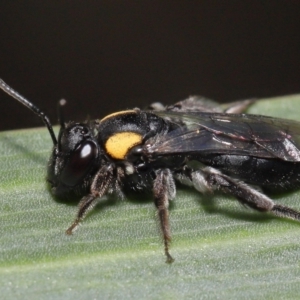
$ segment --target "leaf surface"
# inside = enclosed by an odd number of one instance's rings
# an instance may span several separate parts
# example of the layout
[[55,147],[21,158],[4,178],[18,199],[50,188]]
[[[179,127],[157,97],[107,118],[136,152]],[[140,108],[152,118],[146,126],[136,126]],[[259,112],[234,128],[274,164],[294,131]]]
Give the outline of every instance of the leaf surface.
[[[179,187],[176,199],[171,205],[170,218],[173,239],[171,251],[176,260],[171,266],[166,264],[152,201],[148,199],[106,200],[89,215],[73,236],[68,236],[64,233],[77,213],[76,202],[60,202],[52,197],[45,182],[46,168],[51,149],[51,139],[45,129],[31,129],[0,133],[0,293],[2,299],[146,299],[180,299],[184,298],[201,299],[255,299],[298,298],[300,290],[299,242],[300,230],[299,223],[256,212],[242,207],[229,196],[219,195],[208,198],[188,188]],[[299,120],[300,106],[300,94],[257,101],[248,112]],[[276,196],[275,201],[300,210],[299,191]]]

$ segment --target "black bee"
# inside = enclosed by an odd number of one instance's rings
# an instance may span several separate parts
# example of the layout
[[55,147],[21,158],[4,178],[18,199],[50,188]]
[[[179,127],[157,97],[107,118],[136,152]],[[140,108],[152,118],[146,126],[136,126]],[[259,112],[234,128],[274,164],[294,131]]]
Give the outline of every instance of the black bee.
[[109,115],[100,120],[84,123],[70,122],[66,123],[61,120],[61,127],[57,138],[54,134],[51,123],[44,113],[1,80],[0,87],[7,93],[27,107],[41,118],[48,129],[54,145],[48,166],[47,179],[55,196],[65,198],[78,196],[82,198],[75,221],[67,230],[66,234],[71,234],[86,215],[105,194],[116,193],[120,198],[129,191],[152,191],[160,223],[167,262],[171,263],[173,259],[169,252],[169,245],[171,238],[168,214],[169,201],[175,198],[176,192],[175,180],[192,186],[202,193],[218,190],[233,195],[240,203],[262,212],[270,212],[277,216],[300,220],[300,212],[285,206],[276,204],[267,196],[254,186],[271,189],[291,189],[300,187],[300,122],[257,115],[240,114],[252,101],[233,102],[224,109],[214,103],[198,97],[192,97],[174,105],[165,107],[157,102],[147,111],[137,109],[121,111]]

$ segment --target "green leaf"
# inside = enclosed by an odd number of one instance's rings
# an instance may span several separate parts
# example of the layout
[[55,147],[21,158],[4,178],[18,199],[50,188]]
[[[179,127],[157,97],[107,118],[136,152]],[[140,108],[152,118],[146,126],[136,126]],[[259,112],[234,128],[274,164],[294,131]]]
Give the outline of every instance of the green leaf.
[[[73,236],[65,236],[65,230],[72,222],[77,211],[75,202],[60,202],[52,197],[45,182],[45,171],[51,148],[51,139],[45,129],[32,129],[0,133],[0,243],[0,293],[2,299],[134,299],[180,299],[185,298],[204,299],[208,298],[255,299],[298,298],[300,290],[299,243],[300,227],[298,222],[278,218],[243,208],[229,196],[217,195],[209,199],[191,189],[179,187],[176,200],[171,204],[170,217],[173,239],[171,251],[176,260],[171,266],[166,264],[152,200],[146,199],[120,201],[106,200],[90,214]],[[248,112],[294,119],[299,119],[300,107],[300,95],[257,101]],[[276,197],[276,201],[300,210],[299,191]]]

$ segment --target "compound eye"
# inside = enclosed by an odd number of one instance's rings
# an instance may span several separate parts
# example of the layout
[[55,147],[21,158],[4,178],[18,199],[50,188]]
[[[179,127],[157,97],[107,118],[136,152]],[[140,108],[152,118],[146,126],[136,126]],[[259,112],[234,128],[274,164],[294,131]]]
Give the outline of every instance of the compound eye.
[[98,149],[95,143],[91,141],[86,141],[80,144],[75,150],[70,153],[69,159],[64,168],[60,176],[60,180],[66,185],[70,186],[74,186],[81,183],[81,182],[91,169],[96,161],[98,154]]

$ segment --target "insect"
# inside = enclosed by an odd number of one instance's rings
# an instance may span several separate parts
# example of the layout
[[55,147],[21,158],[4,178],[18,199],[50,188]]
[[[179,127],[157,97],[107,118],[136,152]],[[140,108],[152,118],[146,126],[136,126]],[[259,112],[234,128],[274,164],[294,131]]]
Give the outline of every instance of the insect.
[[174,105],[165,107],[157,102],[147,111],[137,109],[121,111],[109,115],[100,120],[85,123],[67,122],[61,121],[60,131],[56,138],[47,115],[1,80],[0,85],[1,89],[24,105],[41,118],[47,127],[53,142],[53,148],[48,165],[47,178],[53,194],[63,198],[77,196],[81,197],[76,218],[66,232],[71,235],[86,215],[101,199],[104,195],[114,193],[123,198],[128,191],[152,191],[163,238],[165,255],[168,263],[174,262],[169,250],[171,238],[168,214],[169,201],[176,197],[176,181],[192,186],[201,193],[210,193],[216,190],[232,195],[242,204],[262,212],[269,212],[277,216],[300,220],[300,212],[288,207],[274,203],[260,188],[279,189],[291,189],[300,187],[300,122],[257,115],[249,115],[241,113],[252,101],[233,102],[224,109],[217,105],[204,99],[191,97]]

